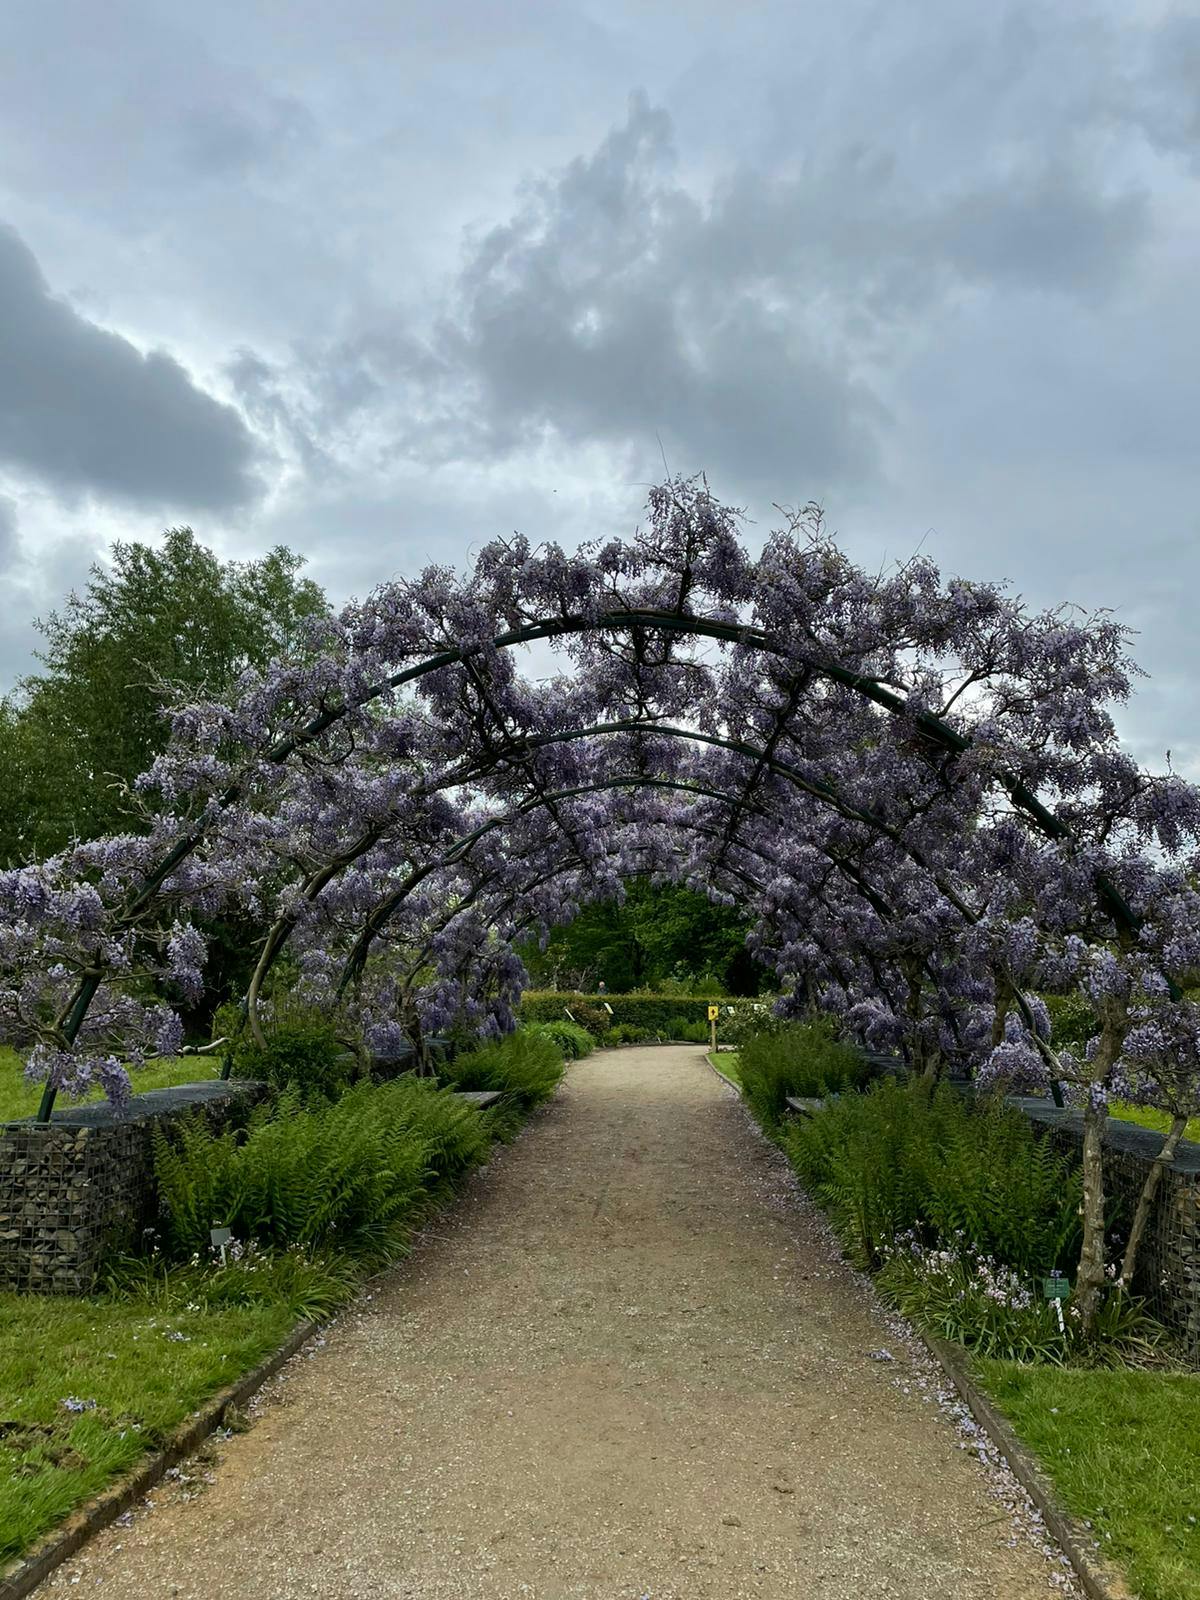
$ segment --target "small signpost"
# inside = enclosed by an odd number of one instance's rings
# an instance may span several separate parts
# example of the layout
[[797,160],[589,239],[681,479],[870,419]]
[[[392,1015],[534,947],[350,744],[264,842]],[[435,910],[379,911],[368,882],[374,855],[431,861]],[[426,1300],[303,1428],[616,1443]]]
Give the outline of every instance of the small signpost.
[[1066,1331],[1061,1303],[1070,1297],[1070,1285],[1067,1279],[1056,1272],[1043,1280],[1043,1289],[1044,1297],[1053,1303],[1061,1334]]
[[609,1015],[610,1017],[614,1015],[613,1009],[607,1001],[602,1002],[603,1008]]
[[227,1264],[226,1253],[227,1248],[232,1238],[232,1230],[228,1227],[212,1227],[210,1231],[210,1239],[212,1246],[220,1250],[221,1263],[223,1267]]
[[708,1019],[710,1024],[710,1032],[711,1050],[715,1053],[717,1048],[716,1037],[716,1026],[720,1008],[718,1005],[710,1004],[707,1008]]

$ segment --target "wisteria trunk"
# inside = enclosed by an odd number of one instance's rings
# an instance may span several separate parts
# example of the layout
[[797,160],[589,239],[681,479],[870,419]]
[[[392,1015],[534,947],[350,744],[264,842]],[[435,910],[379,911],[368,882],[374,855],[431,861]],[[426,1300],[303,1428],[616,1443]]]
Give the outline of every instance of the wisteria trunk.
[[1083,1238],[1075,1288],[1077,1304],[1084,1334],[1090,1334],[1105,1281],[1105,1239],[1103,1145],[1107,1108],[1099,1096],[1090,1093],[1084,1109],[1084,1134],[1082,1164],[1083,1191],[1082,1196]]

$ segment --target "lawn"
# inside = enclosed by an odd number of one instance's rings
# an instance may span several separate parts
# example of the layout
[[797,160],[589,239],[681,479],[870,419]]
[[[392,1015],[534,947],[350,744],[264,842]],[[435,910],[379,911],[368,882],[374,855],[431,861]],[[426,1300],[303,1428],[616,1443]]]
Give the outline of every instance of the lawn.
[[738,1054],[734,1052],[708,1052],[708,1059],[721,1076],[725,1077],[733,1086],[740,1089],[741,1085],[740,1075],[738,1069]]
[[197,1310],[163,1309],[147,1301],[47,1297],[0,1292],[0,1562],[8,1560],[158,1443],[207,1398],[251,1368],[282,1342],[297,1318],[291,1305],[275,1303]]
[[[1165,1134],[1170,1128],[1172,1119],[1168,1113],[1154,1109],[1134,1106],[1122,1101],[1113,1101],[1110,1105],[1110,1116],[1123,1120],[1130,1121]],[[1184,1136],[1188,1140],[1200,1142],[1200,1117],[1193,1117],[1186,1126]]]
[[1200,1374],[1068,1369],[975,1359],[973,1369],[1049,1473],[1066,1508],[1089,1522],[1106,1555],[1124,1570],[1136,1592],[1147,1600],[1200,1600]]
[[[143,1068],[129,1073],[135,1092],[200,1081],[220,1075],[220,1057],[186,1057],[152,1060]],[[0,1122],[36,1115],[43,1087],[40,1083],[31,1084],[24,1081],[22,1061],[12,1049],[0,1047]],[[85,1102],[103,1099],[103,1092],[98,1087],[85,1096]],[[61,1095],[56,1103],[57,1110],[84,1102],[70,1101]]]

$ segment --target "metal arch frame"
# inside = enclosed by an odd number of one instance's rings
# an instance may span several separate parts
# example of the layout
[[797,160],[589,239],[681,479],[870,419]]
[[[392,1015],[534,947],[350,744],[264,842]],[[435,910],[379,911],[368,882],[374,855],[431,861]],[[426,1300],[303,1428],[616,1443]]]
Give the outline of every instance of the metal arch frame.
[[[902,697],[876,679],[829,662],[795,654],[756,627],[650,607],[616,607],[593,616],[571,615],[537,620],[495,635],[490,641],[444,650],[396,673],[351,700],[318,712],[299,730],[276,741],[259,759],[279,766],[351,712],[391,691],[446,667],[464,662],[488,649],[500,650],[537,640],[642,627],[689,636],[710,638],[787,660],[800,669],[850,689],[895,716],[908,716],[927,741],[956,757],[970,749],[973,742],[929,711],[911,712]],[[117,927],[128,926],[148,906],[172,872],[198,848],[209,826],[208,814],[192,824],[112,919]],[[1014,804],[1046,837],[1069,845],[1074,840],[1070,828],[1052,813],[1022,780],[1009,772],[994,775]],[[98,966],[83,974],[58,1029],[66,1044],[73,1044],[105,972]],[[1098,898],[1115,923],[1124,943],[1135,940],[1141,923],[1108,875],[1099,871],[1094,878]],[[241,796],[243,785],[238,779],[217,796],[217,809],[224,810]],[[48,1122],[57,1092],[48,1084],[35,1120]],[[1180,997],[1176,984],[1167,979],[1174,999]],[[714,737],[688,734],[713,743]]]

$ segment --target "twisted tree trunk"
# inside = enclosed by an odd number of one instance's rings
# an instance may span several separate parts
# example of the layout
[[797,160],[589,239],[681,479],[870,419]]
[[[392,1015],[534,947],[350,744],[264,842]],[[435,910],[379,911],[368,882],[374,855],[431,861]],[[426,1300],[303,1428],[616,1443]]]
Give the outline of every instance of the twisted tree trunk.
[[1173,1162],[1178,1145],[1187,1125],[1187,1116],[1176,1113],[1160,1150],[1145,1177],[1136,1208],[1117,1283],[1123,1291],[1130,1287],[1136,1269],[1138,1254],[1154,1201],[1165,1169]]
[[1075,1292],[1083,1334],[1091,1334],[1105,1283],[1106,1248],[1104,1206],[1103,1144],[1107,1114],[1106,1087],[1131,1025],[1128,999],[1107,996],[1097,1004],[1101,1025],[1100,1041],[1092,1066],[1092,1078],[1084,1110],[1083,1177],[1082,1215],[1083,1235]]

